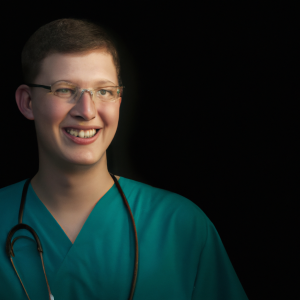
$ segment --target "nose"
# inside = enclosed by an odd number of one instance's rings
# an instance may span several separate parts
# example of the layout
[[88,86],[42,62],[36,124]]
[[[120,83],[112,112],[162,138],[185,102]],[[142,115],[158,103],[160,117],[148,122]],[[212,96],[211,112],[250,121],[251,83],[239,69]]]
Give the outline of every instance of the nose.
[[[97,109],[93,100],[93,92],[87,89],[82,89],[76,101],[76,103],[71,110],[71,115],[74,117],[80,117],[86,120],[90,120],[94,118],[95,118]],[[84,95],[85,92],[88,92],[91,97],[89,97],[89,95]]]

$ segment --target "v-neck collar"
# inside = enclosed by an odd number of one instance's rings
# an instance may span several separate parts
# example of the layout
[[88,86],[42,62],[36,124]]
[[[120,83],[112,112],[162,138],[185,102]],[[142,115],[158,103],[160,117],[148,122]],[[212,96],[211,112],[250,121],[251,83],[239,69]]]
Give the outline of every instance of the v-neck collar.
[[[99,200],[94,207],[81,229],[73,244],[69,238],[56,220],[47,208],[38,197],[32,187],[31,182],[28,187],[23,216],[23,223],[27,224],[33,228],[39,236],[44,252],[44,257],[45,265],[50,276],[56,274],[71,249],[78,244],[88,243],[91,236],[93,236],[93,230],[98,228],[101,217],[105,218],[105,209],[116,199],[120,200],[121,197],[115,183],[113,185]],[[117,182],[122,182],[121,176]]]

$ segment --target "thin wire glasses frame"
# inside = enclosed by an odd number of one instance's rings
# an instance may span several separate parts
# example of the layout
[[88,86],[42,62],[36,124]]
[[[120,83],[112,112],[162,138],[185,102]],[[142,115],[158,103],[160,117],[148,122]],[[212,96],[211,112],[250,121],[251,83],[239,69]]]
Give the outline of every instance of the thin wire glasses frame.
[[[67,81],[61,80],[58,81],[49,86],[29,83],[25,83],[27,86],[32,87],[40,87],[51,91],[49,92],[61,98],[66,98],[68,99],[73,98],[77,100],[79,100],[85,91],[90,93],[93,100],[94,100],[94,91],[96,96],[98,91],[105,91],[105,95],[101,94],[99,98],[103,101],[114,102],[120,97],[122,97],[124,86],[104,86],[100,88],[100,87],[96,89],[83,89],[78,86],[78,85]],[[56,91],[52,91],[52,87],[60,83],[64,83],[68,86],[72,86],[75,90],[73,94],[59,93]],[[65,90],[70,90],[66,87],[64,87],[60,89],[64,89]],[[107,88],[111,88],[111,91],[108,91]],[[109,93],[111,94],[107,94],[107,92]]]

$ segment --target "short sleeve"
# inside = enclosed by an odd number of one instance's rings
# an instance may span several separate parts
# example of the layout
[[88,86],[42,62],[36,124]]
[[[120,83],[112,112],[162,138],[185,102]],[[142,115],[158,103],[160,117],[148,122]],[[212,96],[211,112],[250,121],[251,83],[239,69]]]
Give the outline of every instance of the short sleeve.
[[207,218],[207,234],[206,241],[200,255],[197,274],[194,286],[194,292],[193,290],[192,300],[249,300],[242,286],[232,265],[217,231],[211,221]]

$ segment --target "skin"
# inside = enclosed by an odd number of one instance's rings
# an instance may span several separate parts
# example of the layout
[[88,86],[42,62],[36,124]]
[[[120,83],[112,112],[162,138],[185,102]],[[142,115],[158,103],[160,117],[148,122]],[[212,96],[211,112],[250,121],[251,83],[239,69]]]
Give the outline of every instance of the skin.
[[[30,88],[25,85],[20,85],[16,91],[16,101],[19,109],[26,118],[35,122],[39,154],[39,170],[31,181],[32,186],[39,199],[43,203],[59,224],[73,244],[86,220],[96,204],[109,189],[113,186],[114,182],[109,173],[107,167],[106,150],[112,141],[118,126],[121,97],[114,103],[94,103],[89,93],[85,92],[77,103],[63,103],[59,98],[42,88]],[[33,83],[45,85],[49,85],[59,80],[67,80],[78,84],[83,88],[94,88],[97,80],[108,80],[115,86],[119,85],[116,69],[111,55],[101,50],[82,53],[70,54],[52,54],[45,58],[42,64],[41,72]],[[68,139],[62,131],[62,127],[73,125],[97,125],[101,127],[100,135],[94,143],[87,145],[79,145]]]

